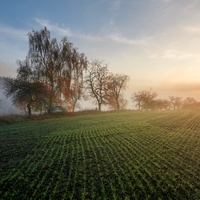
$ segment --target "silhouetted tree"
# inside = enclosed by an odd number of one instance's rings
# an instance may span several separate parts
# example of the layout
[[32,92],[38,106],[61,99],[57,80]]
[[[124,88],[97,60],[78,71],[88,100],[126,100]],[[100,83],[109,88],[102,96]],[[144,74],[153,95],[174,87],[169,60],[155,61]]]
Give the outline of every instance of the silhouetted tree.
[[75,91],[79,93],[79,89],[74,90],[70,86],[76,86],[76,82],[83,83],[83,72],[87,67],[87,60],[84,54],[78,53],[77,48],[74,48],[72,43],[69,42],[65,36],[59,43],[55,38],[51,39],[50,34],[46,27],[40,31],[33,31],[28,33],[29,41],[29,50],[27,58],[23,61],[18,61],[19,68],[18,71],[18,78],[31,82],[39,81],[45,83],[49,88],[49,92],[47,98],[46,105],[47,103],[47,109],[49,113],[53,112],[56,108],[61,106],[65,102],[69,102]]
[[11,78],[5,78],[3,85],[4,89],[4,94],[5,92],[6,97],[10,97],[12,99],[13,103],[16,107],[22,108],[23,106],[21,105],[26,105],[27,107],[29,117],[30,116],[32,112],[32,106],[36,106],[44,101],[48,95],[48,88],[44,83],[38,82],[30,82],[22,80]]
[[160,110],[165,110],[170,109],[170,102],[166,99],[156,99],[155,102],[155,109]]
[[107,104],[110,105],[116,110],[122,109],[121,108],[122,104],[125,103],[125,99],[123,97],[123,90],[125,90],[127,86],[127,82],[129,81],[129,77],[126,75],[118,74],[114,74],[116,75],[111,75],[110,79],[109,80],[108,94],[107,99]]
[[197,108],[197,104],[198,106],[197,101],[198,100],[196,100],[192,97],[188,97],[182,101],[182,108],[184,109],[188,109],[192,108],[190,109]]
[[87,71],[85,79],[86,88],[88,92],[90,97],[94,98],[96,103],[98,104],[98,110],[101,111],[101,108],[102,104],[106,104],[106,100],[108,96],[109,82],[111,78],[111,76],[109,73],[107,66],[104,62],[96,60],[95,60],[90,63],[90,66]]
[[134,93],[132,94],[131,99],[135,104],[136,102],[136,108],[137,106],[140,111],[142,108],[143,100],[143,96],[141,95],[141,91],[140,91],[136,93]]
[[173,110],[178,109],[180,109],[182,105],[182,98],[181,97],[169,96],[170,100],[170,105]]
[[157,93],[152,91],[151,87],[149,90],[143,90],[136,93],[133,93],[131,98],[133,102],[137,103],[136,104],[136,107],[140,108],[139,109],[139,110],[143,109],[145,110],[154,109],[155,107],[155,98],[157,97]]
[[108,105],[109,108],[114,110],[118,110],[120,109],[121,110],[126,109],[126,108],[128,104],[128,100],[124,98],[122,97],[124,96],[120,96],[118,99],[118,102],[120,106],[120,107],[121,108],[117,109],[117,104],[115,98],[112,98],[112,96],[109,96],[108,103],[105,105]]

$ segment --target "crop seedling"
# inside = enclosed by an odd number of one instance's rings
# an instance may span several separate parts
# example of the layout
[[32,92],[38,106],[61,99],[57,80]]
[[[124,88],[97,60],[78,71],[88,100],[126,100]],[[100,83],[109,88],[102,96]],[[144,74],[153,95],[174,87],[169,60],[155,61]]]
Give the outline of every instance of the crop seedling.
[[200,135],[199,131],[200,125],[200,114],[198,110],[181,110],[179,111],[164,111],[140,112],[134,111],[112,112],[107,112],[96,115],[88,114],[84,116],[76,116],[58,119],[51,119],[39,121],[29,121],[22,123],[12,124],[0,126],[0,153],[1,157],[0,162],[0,199],[84,199],[183,199],[200,199],[200,180],[199,171],[200,161],[199,157],[200,151]]

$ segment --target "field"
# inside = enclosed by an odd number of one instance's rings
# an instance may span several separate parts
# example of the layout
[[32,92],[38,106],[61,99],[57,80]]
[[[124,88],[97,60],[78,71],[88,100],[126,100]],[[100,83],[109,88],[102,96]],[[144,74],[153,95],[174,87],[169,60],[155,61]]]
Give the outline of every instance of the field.
[[155,111],[149,112],[129,111],[104,113],[70,117],[57,119],[52,119],[0,126],[0,199],[4,200],[9,199],[110,199],[136,199],[141,200],[148,199],[159,200],[178,199],[200,199],[200,110],[192,111]]

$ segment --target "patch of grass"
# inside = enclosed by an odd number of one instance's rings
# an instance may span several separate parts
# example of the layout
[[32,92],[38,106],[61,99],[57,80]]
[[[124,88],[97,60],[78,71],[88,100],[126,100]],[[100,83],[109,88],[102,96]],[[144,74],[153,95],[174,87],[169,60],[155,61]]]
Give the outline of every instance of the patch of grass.
[[0,125],[6,125],[15,123],[20,122],[22,122],[24,117],[17,115],[9,115],[7,116],[0,116]]
[[184,199],[200,199],[200,178],[199,174],[200,168],[200,112],[195,110],[187,111],[176,111],[142,112],[131,111],[117,112],[108,112],[99,114],[93,113],[86,115],[81,115],[72,117],[30,121],[26,123],[18,123],[0,127],[0,199]]
[[4,116],[0,116],[0,126],[3,125],[8,125],[18,123],[20,122],[21,123],[33,121],[40,121],[48,119],[53,119],[66,117],[71,116],[73,116],[73,114],[69,113],[52,113],[54,114],[49,114],[33,115],[29,116],[19,115],[12,115]]
[[79,116],[86,115],[96,114],[100,114],[100,112],[95,110],[82,110],[84,111],[72,112],[58,112],[50,114],[46,113],[42,114],[32,114],[31,116],[19,115],[14,115],[0,116],[0,126],[3,125],[15,124],[15,123],[31,121],[39,121],[49,119],[53,119],[67,117]]

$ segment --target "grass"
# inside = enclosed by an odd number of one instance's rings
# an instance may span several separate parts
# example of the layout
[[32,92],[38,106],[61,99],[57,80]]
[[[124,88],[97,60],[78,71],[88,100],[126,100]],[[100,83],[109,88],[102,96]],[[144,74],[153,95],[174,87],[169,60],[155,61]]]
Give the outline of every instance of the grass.
[[48,119],[40,121],[28,121],[25,123],[19,123],[0,126],[0,199],[118,199],[200,199],[200,111],[191,110],[193,111],[168,111],[142,112],[130,111],[96,114],[91,114],[64,118]]
[[78,116],[92,114],[99,114],[99,112],[95,110],[82,110],[84,111],[74,112],[58,112],[50,114],[46,113],[42,114],[32,114],[31,116],[21,115],[14,115],[0,116],[0,126],[4,125],[8,125],[18,123],[23,123],[29,121],[40,121],[46,119],[51,119],[67,117]]

